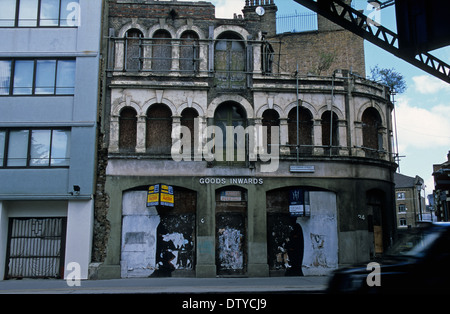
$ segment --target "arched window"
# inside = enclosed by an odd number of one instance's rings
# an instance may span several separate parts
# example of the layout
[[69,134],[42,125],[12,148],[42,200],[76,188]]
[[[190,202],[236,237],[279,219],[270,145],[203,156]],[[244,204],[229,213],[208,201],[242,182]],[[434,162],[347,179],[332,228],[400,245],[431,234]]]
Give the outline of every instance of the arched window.
[[169,72],[171,68],[172,60],[172,53],[171,36],[169,32],[165,30],[159,30],[154,33],[153,37],[152,54],[152,70],[156,72]]
[[[189,129],[191,137],[190,139],[191,145],[191,152],[195,152],[194,150],[195,138],[197,135],[197,139],[199,138],[199,134],[195,134],[195,128],[196,130],[195,123],[195,119],[199,116],[197,111],[195,109],[191,108],[187,108],[182,111],[181,118],[181,125],[186,127]],[[198,126],[197,125],[197,130],[199,130]],[[201,145],[201,143],[198,144]]]
[[137,113],[133,108],[127,107],[121,110],[119,118],[119,150],[122,152],[135,152],[137,133]]
[[[311,155],[313,148],[313,120],[312,115],[309,110],[303,107],[299,107],[299,136],[300,154],[305,155]],[[293,108],[288,115],[288,131],[289,145],[294,145],[291,148],[291,153],[296,153],[295,145],[297,145],[297,108]]]
[[146,149],[148,153],[152,154],[167,155],[171,153],[172,140],[171,136],[172,128],[172,114],[170,109],[166,105],[162,104],[155,104],[149,107],[147,112],[146,127]]
[[215,72],[215,85],[219,88],[236,90],[234,89],[242,89],[246,87],[246,77],[245,73],[246,67],[246,62],[245,45],[242,39],[238,34],[231,32],[225,32],[219,36],[215,46],[215,56],[214,60]]
[[184,73],[191,74],[198,72],[199,68],[199,38],[196,32],[190,31],[186,31],[181,35],[180,50],[180,71]]
[[[245,110],[237,103],[231,102],[225,102],[219,106],[216,110],[214,118],[215,122],[215,125],[221,129],[223,137],[222,139],[216,137],[217,142],[218,141],[222,140],[223,148],[223,159],[228,165],[241,164],[246,161],[246,150],[245,129],[247,125],[247,118]],[[233,127],[233,138],[227,137],[227,127]],[[216,161],[220,160],[220,156],[216,156]]]
[[268,42],[267,41],[262,44],[261,49],[261,69],[263,74],[265,75],[269,75],[273,73],[274,52],[272,45]]
[[379,149],[380,151],[383,147],[382,136],[379,130],[381,126],[382,122],[381,123],[381,118],[378,112],[375,108],[372,107],[365,110],[362,116],[363,145],[364,148],[368,148],[367,153],[370,155],[376,154]]
[[[278,127],[280,126],[279,115],[277,111],[273,109],[267,109],[269,110],[265,110],[262,116],[262,126],[267,128],[266,129],[266,133],[265,140],[263,144],[264,150],[266,146],[267,148],[267,152],[271,154],[272,148],[271,144],[274,144],[271,139],[272,133],[272,127]],[[279,144],[279,140],[278,138],[278,143],[276,144]]]
[[141,31],[137,29],[129,29],[126,34],[126,60],[125,69],[128,71],[138,71],[142,69],[142,64],[143,52],[141,42],[143,35]]
[[[338,144],[339,146],[338,139],[338,119],[337,114],[333,112],[331,116],[331,111],[327,111],[322,114],[321,120],[322,128],[322,146],[329,146],[325,150],[326,154],[330,153],[330,148],[332,154],[337,154],[338,150]],[[330,136],[332,140],[330,142]],[[332,120],[331,119],[332,116]]]

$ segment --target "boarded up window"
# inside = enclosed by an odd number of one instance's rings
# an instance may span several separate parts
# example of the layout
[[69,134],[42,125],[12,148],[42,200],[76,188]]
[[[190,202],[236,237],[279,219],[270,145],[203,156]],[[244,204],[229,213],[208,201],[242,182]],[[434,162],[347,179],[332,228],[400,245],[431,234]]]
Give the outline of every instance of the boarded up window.
[[[312,139],[313,131],[313,123],[312,116],[309,110],[305,108],[301,107],[299,110],[299,144],[301,145],[300,150],[300,154],[310,155],[312,153],[313,137]],[[289,145],[294,145],[291,148],[291,153],[296,153],[295,145],[297,145],[297,108],[293,108],[289,113],[288,118],[288,129]]]
[[152,70],[156,72],[169,72],[171,68],[172,59],[172,55],[171,34],[164,30],[160,30],[155,33],[153,37],[152,56]]
[[[322,145],[325,146],[330,146],[330,136],[332,136],[331,146],[338,146],[338,121],[337,116],[334,112],[332,115],[333,119],[331,122],[331,111],[327,111],[322,114],[321,120],[322,126]],[[332,154],[337,154],[337,147],[332,147],[331,150],[332,150]],[[330,148],[326,148],[325,154],[330,152]],[[332,133],[331,131],[330,133],[331,129],[332,127]]]
[[266,42],[264,42],[261,47],[262,51],[261,65],[262,73],[266,75],[272,74],[273,72],[274,52],[274,50],[270,43]]
[[[271,144],[274,144],[271,139],[272,133],[272,127],[279,127],[279,116],[278,112],[272,109],[269,109],[265,111],[264,110],[262,122],[263,127],[266,127],[266,129],[263,128],[263,132],[266,132],[265,137],[262,138],[266,138],[265,139],[263,143],[263,148],[267,147],[267,152],[271,154],[272,148]],[[278,139],[278,143],[279,145],[279,141]]]
[[370,149],[366,152],[370,154],[375,154],[377,150],[382,149],[382,142],[381,137],[379,133],[379,129],[381,125],[381,119],[379,114],[377,110],[373,108],[369,108],[364,111],[362,118],[363,140],[363,146]]
[[[247,150],[244,130],[247,126],[246,112],[238,103],[230,102],[225,102],[218,107],[215,113],[214,120],[215,118],[215,125],[221,129],[223,137],[217,140],[223,140],[222,144],[223,146],[223,161],[225,161],[227,165],[241,165],[245,162]],[[233,138],[227,137],[227,126],[234,128],[235,133],[233,134]],[[240,129],[243,132],[239,132]]]
[[119,150],[123,152],[135,152],[137,133],[137,115],[136,111],[132,108],[128,107],[129,108],[124,108],[121,112],[119,119]]
[[171,153],[172,140],[171,136],[172,128],[171,110],[164,104],[153,104],[149,109],[147,113],[146,130],[146,146],[147,152],[152,154],[167,155]]
[[218,88],[229,89],[235,90],[236,89],[241,89],[246,87],[246,78],[245,71],[246,67],[245,46],[241,38],[236,34],[229,32],[220,36],[215,46],[215,56],[214,60],[215,64],[215,83]]
[[199,66],[199,39],[197,33],[190,31],[188,31],[183,33],[181,37],[180,50],[180,69],[183,73],[192,74],[198,72]]
[[141,70],[142,66],[142,53],[141,38],[143,37],[142,32],[136,29],[130,29],[126,34],[126,70],[131,71],[137,71]]
[[191,108],[187,108],[182,112],[181,121],[181,125],[186,127],[189,128],[191,137],[190,139],[191,145],[191,152],[194,152],[195,136],[196,136],[195,131],[195,126],[194,124],[196,120],[194,120],[198,117],[198,113],[195,109]]

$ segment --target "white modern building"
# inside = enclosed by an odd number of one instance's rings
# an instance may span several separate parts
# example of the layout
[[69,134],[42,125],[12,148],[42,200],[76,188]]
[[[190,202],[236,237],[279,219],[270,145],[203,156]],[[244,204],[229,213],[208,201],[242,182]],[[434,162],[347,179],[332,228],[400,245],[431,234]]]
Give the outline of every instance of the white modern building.
[[87,278],[88,268],[91,257],[95,178],[97,113],[99,94],[98,82],[100,63],[99,49],[101,33],[102,0],[1,0],[0,5],[0,241],[0,280],[16,278]]

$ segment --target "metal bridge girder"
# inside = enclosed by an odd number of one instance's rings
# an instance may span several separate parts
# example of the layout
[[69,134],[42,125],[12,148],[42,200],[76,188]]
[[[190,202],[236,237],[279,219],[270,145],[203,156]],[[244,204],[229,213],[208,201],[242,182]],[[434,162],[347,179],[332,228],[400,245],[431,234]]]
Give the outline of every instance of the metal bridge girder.
[[340,0],[294,0],[294,1],[323,16],[333,22],[396,56],[434,76],[450,84],[450,65],[427,52],[422,52],[417,54],[413,51],[406,51],[399,48],[398,34],[380,25],[361,12],[353,8]]

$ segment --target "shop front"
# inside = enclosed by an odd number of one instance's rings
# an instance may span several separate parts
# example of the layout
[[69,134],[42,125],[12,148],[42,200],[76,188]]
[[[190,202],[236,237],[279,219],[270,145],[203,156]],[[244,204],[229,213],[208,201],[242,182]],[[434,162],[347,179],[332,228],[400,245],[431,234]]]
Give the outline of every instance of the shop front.
[[[325,275],[337,268],[343,262],[369,259],[369,252],[354,250],[357,243],[367,242],[367,247],[373,246],[373,228],[358,217],[357,210],[373,211],[373,200],[367,201],[363,198],[355,204],[351,204],[360,192],[366,184],[346,184],[341,180],[329,180],[313,178],[208,176],[200,177],[133,177],[120,176],[108,178],[107,185],[111,199],[109,217],[111,224],[107,258],[98,271],[104,277],[123,277],[187,276],[206,277],[229,276],[292,276]],[[168,185],[173,193],[173,206],[155,206],[149,203],[149,189],[156,185]],[[356,243],[350,249],[347,243]]]

